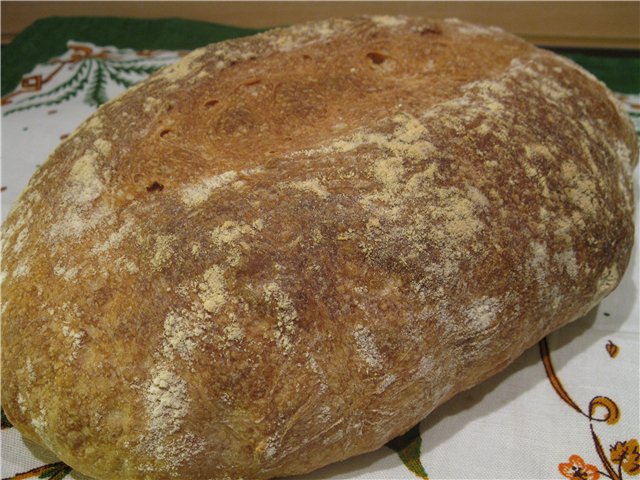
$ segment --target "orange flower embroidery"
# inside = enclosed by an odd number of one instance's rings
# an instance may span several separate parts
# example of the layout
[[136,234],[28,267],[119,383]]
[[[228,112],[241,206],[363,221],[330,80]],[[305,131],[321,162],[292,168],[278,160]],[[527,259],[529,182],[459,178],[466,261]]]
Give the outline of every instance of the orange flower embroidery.
[[618,354],[620,349],[619,348],[619,347],[610,340],[609,340],[605,347],[607,351],[611,358],[615,358]]
[[584,460],[578,455],[572,455],[569,459],[569,463],[562,463],[558,465],[558,469],[563,476],[569,479],[588,480],[597,480],[600,478],[600,474],[598,470],[594,465],[586,464]]
[[632,439],[624,442],[618,441],[616,444],[610,447],[610,455],[611,459],[614,464],[619,464],[626,473],[633,476],[640,474],[640,456],[638,440]]

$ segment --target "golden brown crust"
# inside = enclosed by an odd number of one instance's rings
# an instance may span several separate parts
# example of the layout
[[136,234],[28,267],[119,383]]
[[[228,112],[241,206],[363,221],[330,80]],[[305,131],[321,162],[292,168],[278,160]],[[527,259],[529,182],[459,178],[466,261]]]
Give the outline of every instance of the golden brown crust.
[[631,124],[606,88],[576,65],[500,31],[456,21],[397,17],[365,17],[312,23],[212,45],[196,51],[100,109],[55,151],[33,178],[3,227],[2,403],[10,419],[23,434],[52,450],[76,469],[99,478],[260,479],[299,473],[375,448],[411,427],[443,401],[500,370],[542,336],[585,313],[615,287],[626,267],[633,240],[631,170],[638,156]]

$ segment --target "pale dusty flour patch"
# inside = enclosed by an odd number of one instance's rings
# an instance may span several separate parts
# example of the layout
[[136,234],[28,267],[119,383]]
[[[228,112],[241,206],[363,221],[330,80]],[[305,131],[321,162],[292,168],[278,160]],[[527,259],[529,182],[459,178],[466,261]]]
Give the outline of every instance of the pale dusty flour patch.
[[368,291],[368,287],[366,286],[355,286],[354,289],[355,292],[361,295],[365,295]]
[[214,265],[203,273],[203,281],[198,284],[198,295],[202,303],[203,307],[207,312],[216,313],[226,301],[225,278],[222,270],[218,265]]
[[381,382],[379,384],[376,389],[376,393],[379,394],[383,392],[392,384],[397,380],[396,376],[392,374],[386,374],[383,378]]
[[325,423],[330,420],[331,416],[331,409],[328,405],[323,405],[320,409],[318,416],[317,414],[317,418],[321,423]]
[[231,221],[226,221],[221,225],[214,228],[210,233],[210,238],[213,245],[219,249],[226,253],[226,260],[229,265],[234,266],[240,263],[242,255],[242,249],[248,249],[250,244],[242,239],[255,233],[254,228],[248,224]]
[[159,235],[155,237],[155,242],[153,254],[151,261],[152,267],[157,270],[161,269],[172,257],[174,253],[174,244],[177,238],[173,235]]
[[70,344],[70,352],[68,358],[70,361],[77,358],[78,353],[82,340],[85,335],[84,332],[78,331],[73,329],[67,325],[63,325],[62,328],[63,335],[69,340]]
[[145,392],[145,400],[147,408],[147,412],[150,419],[149,428],[152,434],[156,434],[165,435],[173,433],[178,430],[183,418],[187,414],[189,403],[186,390],[186,382],[167,367],[156,367],[153,372],[151,380],[148,385]]
[[614,264],[609,267],[605,268],[597,283],[597,289],[599,294],[603,295],[607,294],[614,289],[620,279],[620,275],[616,265]]
[[486,297],[476,301],[471,304],[466,313],[474,328],[480,330],[488,328],[495,322],[501,306],[498,299],[490,297]]
[[160,105],[161,105],[162,101],[154,97],[146,97],[143,106],[143,110],[145,113],[149,113],[153,111]]
[[285,184],[290,187],[304,192],[308,192],[316,194],[319,198],[326,199],[329,195],[329,193],[325,187],[320,182],[317,178],[302,181],[290,182]]
[[380,26],[389,27],[393,27],[405,25],[407,21],[406,17],[399,16],[381,15],[372,15],[368,17],[376,24]]
[[444,22],[455,27],[459,33],[466,35],[474,36],[481,35],[489,35],[501,31],[500,29],[492,28],[479,25],[471,24],[466,23],[457,18],[453,17],[444,19]]
[[594,129],[594,128],[591,122],[590,122],[585,119],[581,119],[579,122],[580,124],[585,130],[588,134],[589,137],[594,137],[597,133]]
[[222,69],[229,65],[233,62],[251,59],[256,57],[254,52],[247,52],[244,54],[236,54],[232,56],[228,56],[223,60],[219,60],[216,64],[216,69]]
[[413,376],[417,379],[423,379],[428,377],[435,369],[434,365],[435,363],[433,356],[423,356],[420,360]]
[[94,146],[99,153],[104,156],[108,156],[111,152],[112,148],[112,146],[111,142],[101,138],[99,138],[94,141]]
[[[187,383],[166,365],[160,365],[153,369],[152,376],[143,393],[143,397],[148,420],[146,432],[141,436],[140,448],[144,454],[150,455],[161,462],[172,473],[181,465],[204,448],[203,442],[199,440],[190,432],[180,434],[179,431],[188,412],[191,401],[187,393]],[[142,468],[152,470],[152,466]]]
[[256,219],[252,224],[253,228],[257,230],[257,231],[261,231],[264,229],[265,225],[264,220],[260,218],[258,219]]
[[253,233],[252,229],[247,225],[232,221],[226,221],[221,225],[213,229],[210,234],[211,241],[215,246],[220,247],[226,244],[231,244],[245,235]]
[[340,241],[344,241],[356,239],[358,235],[356,231],[350,228],[346,230],[339,233],[336,237],[336,239]]
[[264,455],[265,459],[270,460],[276,456],[278,449],[280,445],[280,441],[278,437],[274,435],[268,438],[264,450]]
[[86,124],[86,128],[91,131],[98,133],[102,130],[103,126],[103,123],[101,117],[97,114],[96,114],[88,120]]
[[84,211],[77,210],[73,207],[67,208],[65,213],[60,221],[52,225],[49,231],[49,236],[52,241],[59,241],[69,237],[78,237],[87,231],[94,228],[100,223],[102,223],[112,215],[112,210],[105,205],[100,205],[99,207]]
[[619,158],[625,167],[627,172],[631,174],[632,169],[632,165],[635,163],[632,157],[631,151],[627,145],[620,139],[616,139],[613,147],[616,154],[617,158]]
[[578,170],[577,165],[573,162],[564,162],[561,166],[561,173],[568,185],[567,194],[570,200],[586,214],[593,215],[596,209],[595,199],[596,187],[594,182],[589,178]]
[[398,113],[392,119],[395,126],[394,132],[389,134],[361,129],[350,135],[339,139],[330,144],[307,150],[302,151],[301,154],[307,156],[337,152],[346,153],[353,151],[364,145],[374,145],[388,152],[379,158],[387,158],[392,157],[414,159],[423,159],[436,151],[435,147],[428,140],[421,138],[425,135],[426,129],[419,120],[407,113]]
[[25,277],[30,271],[30,267],[29,263],[27,263],[23,261],[23,262],[19,263],[13,271],[13,278],[18,278]]
[[286,52],[316,43],[324,42],[336,36],[344,26],[349,25],[350,21],[340,20],[324,20],[322,21],[296,25],[283,29],[275,29],[260,36],[269,43],[271,47],[278,51]]
[[24,247],[25,241],[29,231],[28,227],[26,227],[21,230],[16,239],[14,242],[13,248],[13,252],[16,254],[20,253],[23,247]]
[[94,151],[89,151],[75,161],[71,169],[67,183],[67,189],[65,193],[65,198],[70,202],[83,204],[91,201],[99,197],[104,190],[104,186],[100,177],[96,161],[98,154]]
[[61,264],[57,264],[54,268],[53,271],[56,276],[60,277],[66,281],[70,282],[74,281],[78,273],[78,267],[66,268]]
[[164,326],[163,353],[167,360],[173,360],[176,353],[184,360],[190,362],[192,359],[193,350],[197,347],[197,341],[205,332],[204,323],[205,315],[195,313],[184,309],[178,312],[174,311],[169,312],[165,319]]
[[618,182],[619,190],[623,193],[627,209],[633,209],[633,191],[627,187],[628,182],[630,182],[633,176],[633,167],[638,159],[633,159],[632,156],[631,151],[627,145],[621,140],[617,139],[614,144],[613,149],[617,158],[621,159],[622,168],[618,176]]
[[576,278],[579,268],[576,258],[574,250],[565,250],[565,251],[554,254],[553,258],[555,262],[559,264],[568,275],[572,278]]
[[26,400],[25,399],[19,391],[16,398],[17,403],[22,414],[25,414],[27,410],[26,404]]
[[304,355],[307,357],[307,363],[310,369],[315,373],[320,376],[324,376],[324,372],[310,352],[308,352]]
[[223,328],[224,337],[226,341],[224,345],[228,346],[232,343],[236,343],[240,342],[244,339],[245,333],[243,328],[236,323],[230,323]]
[[[442,186],[437,183],[439,165],[434,155],[436,149],[428,140],[427,128],[422,123],[425,119],[418,119],[410,115],[399,113],[393,117],[393,128],[391,133],[361,130],[331,143],[312,150],[301,151],[300,155],[313,156],[328,153],[351,153],[363,146],[368,146],[366,153],[356,155],[368,163],[372,177],[381,184],[381,189],[361,196],[358,201],[379,224],[385,223],[385,229],[380,233],[373,227],[365,232],[351,231],[340,235],[347,240],[364,236],[358,245],[370,259],[391,259],[402,264],[411,261],[427,248],[427,241],[442,246],[442,264],[447,266],[447,272],[455,272],[461,249],[484,230],[485,225],[479,214],[490,205],[488,197],[474,185]],[[414,161],[420,161],[422,170],[406,179],[408,169],[413,169]],[[486,88],[497,95],[502,91],[501,85],[493,84]],[[487,101],[482,101],[477,111],[487,108]],[[415,211],[415,205],[424,205],[422,213]],[[502,108],[497,101],[493,100],[495,110]],[[445,108],[440,105],[441,114],[446,116]],[[412,222],[405,222],[408,217]]]
[[175,85],[175,82],[189,75],[192,75],[200,69],[196,68],[202,63],[199,61],[207,52],[207,48],[200,48],[193,51],[176,63],[163,68],[159,74],[154,78],[157,80],[165,80]]
[[318,376],[320,380],[320,386],[319,388],[321,393],[325,393],[328,388],[326,374],[322,368],[318,363],[314,357],[309,351],[305,355],[307,359],[307,364],[310,370]]
[[375,343],[375,339],[370,329],[366,326],[358,325],[353,332],[353,336],[355,340],[357,352],[362,360],[368,365],[373,368],[382,368],[382,357]]
[[549,257],[546,246],[544,244],[537,242],[531,242],[530,246],[532,254],[529,261],[530,267],[534,270],[538,283],[544,283],[548,268]]
[[291,337],[295,331],[298,318],[298,314],[289,295],[276,283],[272,282],[264,286],[263,290],[264,298],[266,303],[275,307],[276,315],[276,328],[273,334],[277,345],[283,350],[285,354],[289,354],[293,350],[293,345]]
[[525,150],[525,156],[532,158],[539,156],[549,161],[554,161],[555,157],[551,152],[547,146],[540,144],[528,144],[524,146]]
[[323,445],[331,445],[339,441],[344,437],[345,433],[344,429],[339,429],[334,433],[327,437],[322,441]]
[[130,259],[124,256],[120,256],[114,261],[114,265],[119,269],[123,269],[130,274],[134,274],[139,272],[139,269],[135,263]]
[[311,233],[311,237],[313,241],[317,244],[321,243],[324,238],[321,231],[317,228],[314,228]]
[[28,356],[25,363],[25,367],[27,372],[27,379],[29,384],[35,381],[35,373],[31,359]]
[[207,178],[206,178],[200,182],[183,187],[180,195],[184,204],[190,207],[195,207],[206,201],[215,190],[236,180],[237,178],[237,171],[228,171],[219,175]]
[[402,158],[396,157],[391,157],[389,158],[381,158],[374,163],[373,170],[374,176],[379,182],[383,184],[386,189],[390,190],[394,190],[398,188],[401,180],[405,172]]
[[108,238],[104,242],[97,244],[91,249],[91,253],[95,255],[100,255],[108,252],[115,248],[117,248],[126,237],[133,229],[134,221],[132,218],[127,218],[118,230],[110,234]]
[[[8,248],[6,240],[15,234],[19,230],[28,225],[32,218],[33,214],[33,209],[22,201],[15,202],[10,211],[10,216],[14,214],[14,221],[12,224],[6,223],[2,226],[6,228],[2,236],[2,249]],[[31,187],[27,186],[27,190],[22,194],[26,195],[26,191]]]
[[31,423],[35,430],[38,435],[44,440],[45,435],[45,431],[47,427],[48,423],[46,416],[46,411],[41,407],[39,416],[34,415],[31,420]]

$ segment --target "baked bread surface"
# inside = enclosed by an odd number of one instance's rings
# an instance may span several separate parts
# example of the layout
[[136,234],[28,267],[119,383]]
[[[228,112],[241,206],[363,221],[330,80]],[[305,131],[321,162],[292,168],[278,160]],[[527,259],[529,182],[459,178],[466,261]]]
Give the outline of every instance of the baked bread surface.
[[616,286],[627,265],[633,240],[631,170],[638,156],[632,124],[604,86],[575,64],[501,31],[457,21],[383,16],[310,23],[203,47],[105,105],[64,141],[34,176],[3,226],[2,338],[2,404],[11,422],[27,437],[48,448],[75,469],[99,479],[264,479],[300,473],[376,448],[410,428],[446,399],[498,372],[543,336],[586,313]]

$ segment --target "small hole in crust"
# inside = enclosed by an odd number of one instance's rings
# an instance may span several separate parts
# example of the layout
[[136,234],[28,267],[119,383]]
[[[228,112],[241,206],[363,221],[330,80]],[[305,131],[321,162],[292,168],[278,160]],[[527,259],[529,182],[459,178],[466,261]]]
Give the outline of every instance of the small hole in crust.
[[159,192],[163,190],[164,189],[164,185],[161,184],[156,181],[155,181],[146,187],[147,192]]
[[262,80],[259,79],[255,80],[245,83],[244,86],[247,87],[259,84],[261,81]]
[[204,106],[207,107],[213,107],[219,103],[218,100],[213,99],[204,103]]
[[386,56],[380,53],[376,52],[371,52],[366,55],[369,60],[374,64],[377,65],[381,64],[386,60]]
[[305,60],[311,60],[312,57],[310,55],[306,55],[306,54],[301,57]]
[[161,131],[159,135],[160,135],[161,138],[167,137],[166,136],[173,133],[170,129],[165,129]]

